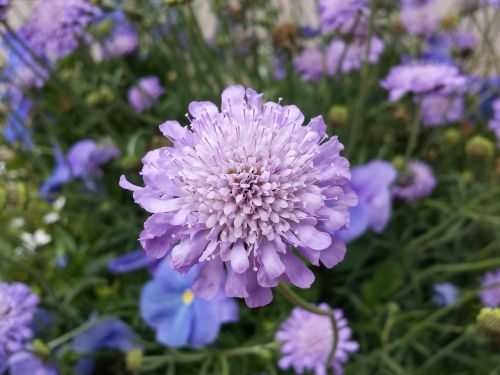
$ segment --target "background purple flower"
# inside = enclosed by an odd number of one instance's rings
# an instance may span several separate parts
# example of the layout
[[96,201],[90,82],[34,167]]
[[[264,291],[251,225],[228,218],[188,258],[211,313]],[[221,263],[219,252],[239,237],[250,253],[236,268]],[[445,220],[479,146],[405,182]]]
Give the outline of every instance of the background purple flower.
[[407,7],[402,10],[400,18],[407,32],[412,35],[430,36],[437,31],[442,16],[437,12],[435,8],[431,6],[422,6],[420,7]]
[[[329,75],[335,75],[337,71],[344,73],[346,73],[360,69],[365,58],[367,48],[367,43],[362,41],[352,41],[348,43],[340,39],[332,40],[327,49],[327,69]],[[377,37],[372,37],[370,44],[370,48],[367,63],[376,63],[384,49],[383,41]],[[339,71],[339,64],[342,63],[341,69]]]
[[402,8],[415,7],[419,7],[427,5],[434,2],[436,0],[400,0],[400,4]]
[[454,284],[450,283],[443,283],[439,284],[433,284],[433,294],[434,292],[433,299],[434,303],[439,307],[444,307],[455,304],[459,298],[459,292],[457,288]]
[[425,126],[436,126],[443,125],[461,120],[463,118],[464,100],[462,96],[452,95],[451,96],[436,94],[423,95],[420,101],[420,105],[422,113],[422,121]]
[[155,76],[149,76],[140,79],[137,84],[137,85],[131,88],[128,93],[128,98],[129,102],[134,109],[138,112],[142,112],[146,110],[151,108],[156,102],[159,97],[164,94],[164,90],[160,83],[159,78]]
[[219,334],[220,326],[224,323],[238,320],[238,311],[235,301],[225,296],[222,289],[222,282],[217,285],[217,297],[209,301],[201,299],[195,296],[192,291],[194,279],[199,273],[200,267],[195,267],[183,275],[171,269],[167,258],[165,258],[155,273],[154,279],[145,285],[141,294],[140,304],[141,314],[145,321],[156,330],[157,341],[167,346],[174,347],[180,347],[188,345],[194,347],[199,347],[213,342]]
[[357,204],[356,194],[347,186],[350,178],[349,163],[340,153],[343,147],[336,137],[326,139],[326,125],[321,117],[313,118],[307,126],[302,126],[305,117],[296,106],[284,106],[270,102],[262,104],[262,95],[241,86],[229,86],[222,94],[222,112],[211,102],[192,102],[189,107],[192,130],[182,127],[177,121],[168,121],[160,126],[161,132],[173,141],[173,146],[150,151],[143,159],[144,188],[131,184],[123,176],[120,182],[122,187],[133,191],[135,201],[153,215],[146,221],[139,240],[150,257],[161,258],[171,251],[171,264],[176,271],[185,272],[200,262],[206,261],[197,278],[205,283],[195,281],[194,290],[198,296],[209,299],[216,295],[225,267],[227,271],[226,292],[231,297],[244,298],[251,308],[271,303],[272,290],[280,281],[289,282],[301,288],[308,288],[314,280],[314,275],[292,250],[292,246],[315,265],[320,261],[328,267],[333,267],[343,259],[346,245],[337,239],[333,233],[345,227],[349,218],[348,207]]
[[32,107],[32,102],[29,98],[25,97],[21,90],[20,90],[12,86],[4,98],[10,107],[10,113],[7,115],[3,129],[5,138],[8,143],[13,144],[19,141],[26,149],[31,150],[33,147],[32,134],[32,130],[29,124],[31,120],[31,116],[30,112]]
[[466,83],[466,78],[462,76],[457,68],[448,64],[438,63],[427,63],[411,63],[399,65],[391,69],[387,77],[381,81],[381,86],[390,91],[389,98],[392,101],[396,101],[403,97],[406,93],[421,94],[435,93],[446,94],[458,93],[463,90]]
[[41,56],[48,56],[51,60],[64,57],[78,47],[79,43],[79,39],[83,37],[87,26],[100,11],[100,9],[87,0],[38,0],[34,5],[31,15],[23,27],[23,31],[27,37],[27,41],[32,49]]
[[[325,365],[332,349],[333,341],[332,325],[329,317],[312,313],[299,308],[294,308],[290,316],[281,326],[275,338],[282,343],[281,351],[282,356],[279,362],[279,368],[284,369],[292,367],[296,373],[301,374],[306,370],[312,371],[317,375],[325,375],[329,372]],[[337,374],[343,374],[343,365],[347,362],[349,353],[358,351],[360,345],[351,339],[352,332],[340,309],[334,309],[334,316],[337,323],[338,335],[338,343],[329,367]],[[319,308],[326,309],[330,307],[325,304],[320,304]]]
[[[119,319],[115,318],[110,318],[99,323],[86,330],[75,337],[72,343],[72,347],[74,352],[82,354],[91,354],[103,349],[110,349],[119,350],[123,352],[127,352],[133,349],[140,347],[139,338],[131,328],[126,323]],[[79,375],[84,375],[91,374],[94,366],[94,358],[84,358],[77,363],[75,370]]]
[[50,362],[45,362],[32,353],[23,351],[15,354],[8,358],[8,366],[10,375],[58,375],[59,372],[54,364]]
[[10,0],[0,0],[0,21],[5,21],[7,18],[7,13],[9,6]]
[[[355,25],[356,19],[369,8],[366,0],[319,0],[318,7],[321,29],[323,33],[330,33],[339,30],[345,33],[350,32]],[[358,19],[358,23],[363,22]]]
[[97,51],[94,50],[94,56],[99,61],[102,59],[109,59],[115,57],[123,56],[131,54],[138,48],[139,38],[135,29],[129,22],[124,12],[120,10],[117,10],[110,13],[104,14],[97,24],[97,28],[98,26],[109,22],[111,25],[111,32],[101,41],[97,41],[92,44],[92,48],[96,48]]
[[436,180],[431,168],[427,163],[420,161],[410,161],[404,171],[400,172],[392,188],[392,192],[394,196],[405,200],[412,201],[428,196],[434,189],[436,185]]
[[384,161],[375,160],[364,165],[355,167],[352,172],[352,177],[350,185],[358,196],[358,205],[349,209],[350,213],[350,221],[349,228],[338,232],[338,237],[347,243],[361,236],[369,228],[378,233],[382,232],[385,228],[391,216],[392,202],[392,198],[390,187],[396,178],[397,172],[391,163]]
[[315,47],[310,47],[305,49],[299,54],[294,58],[294,63],[296,71],[300,74],[303,79],[307,81],[319,81],[324,73],[325,69],[324,68],[326,61],[323,52],[319,48]]
[[495,271],[486,273],[481,282],[482,289],[479,296],[484,306],[495,308],[500,306],[500,268]]
[[489,129],[495,133],[497,140],[497,147],[499,147],[500,149],[500,99],[496,99],[492,104],[493,110],[493,118],[489,121],[488,126]]
[[25,343],[32,338],[33,334],[31,327],[36,309],[39,303],[39,298],[33,294],[27,285],[20,283],[8,283],[4,282],[0,284],[0,363],[5,362],[8,355],[24,350]]

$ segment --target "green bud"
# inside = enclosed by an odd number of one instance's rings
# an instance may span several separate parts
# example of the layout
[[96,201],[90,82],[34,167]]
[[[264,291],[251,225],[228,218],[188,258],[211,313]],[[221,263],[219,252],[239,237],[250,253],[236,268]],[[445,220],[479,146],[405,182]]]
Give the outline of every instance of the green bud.
[[490,160],[493,157],[495,148],[494,144],[488,139],[484,137],[480,136],[475,136],[469,140],[466,145],[465,149],[467,157],[473,160],[482,161]]
[[266,362],[268,362],[272,360],[273,356],[272,352],[270,350],[266,349],[260,349],[257,355],[258,355],[259,358]]
[[42,357],[49,357],[51,353],[49,348],[43,341],[39,339],[34,339],[36,340],[33,340],[31,344],[32,344],[33,352]]
[[132,169],[140,164],[140,159],[138,156],[134,155],[127,155],[120,159],[120,164],[122,168],[128,170]]
[[453,30],[457,28],[461,20],[459,14],[455,13],[451,13],[443,18],[440,23],[442,29],[447,30]]
[[129,371],[133,372],[137,372],[141,369],[143,360],[143,352],[140,348],[135,348],[127,352],[125,361],[126,363],[126,367]]
[[396,169],[401,170],[404,168],[405,164],[405,158],[401,156],[395,156],[392,161],[392,163]]
[[113,28],[113,24],[111,20],[110,19],[106,19],[98,24],[96,27],[96,33],[98,37],[102,37],[103,38],[111,34]]
[[461,134],[459,130],[451,128],[445,131],[443,136],[444,140],[446,143],[451,145],[455,144],[459,142],[461,138]]
[[488,308],[484,307],[486,308],[482,308],[476,319],[478,327],[485,335],[493,339],[500,340],[500,308]]
[[348,120],[348,112],[346,107],[344,106],[339,105],[335,105],[330,108],[327,116],[327,120],[330,125],[335,126],[343,126]]
[[87,95],[85,99],[85,103],[89,106],[93,107],[100,103],[100,93],[96,91],[93,91]]

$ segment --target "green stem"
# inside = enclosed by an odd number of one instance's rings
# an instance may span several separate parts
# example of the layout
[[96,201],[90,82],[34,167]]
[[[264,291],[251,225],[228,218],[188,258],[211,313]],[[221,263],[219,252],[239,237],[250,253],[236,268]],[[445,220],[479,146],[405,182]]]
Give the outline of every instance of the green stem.
[[421,110],[419,105],[412,125],[411,132],[409,142],[408,142],[404,157],[405,162],[407,162],[411,156],[416,147],[418,138],[420,131]]
[[103,316],[91,321],[89,321],[74,329],[49,342],[47,345],[52,350],[59,346],[65,342],[71,339],[90,328],[111,318]]

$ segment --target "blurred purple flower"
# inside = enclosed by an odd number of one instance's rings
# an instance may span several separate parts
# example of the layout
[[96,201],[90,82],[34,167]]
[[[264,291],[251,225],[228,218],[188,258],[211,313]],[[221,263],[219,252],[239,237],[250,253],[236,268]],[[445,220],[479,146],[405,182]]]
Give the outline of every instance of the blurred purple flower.
[[345,242],[349,242],[359,237],[370,228],[376,233],[381,233],[385,228],[391,216],[392,202],[392,198],[390,187],[396,178],[397,172],[391,163],[384,161],[375,160],[364,165],[353,168],[352,173],[352,177],[350,185],[358,196],[358,205],[349,209],[350,213],[350,223],[349,228],[338,232],[338,237]]
[[[72,347],[74,352],[82,354],[91,354],[104,349],[112,349],[127,352],[135,348],[140,348],[139,338],[131,328],[126,323],[119,319],[115,318],[110,318],[99,323],[86,330],[75,337],[72,343]],[[84,375],[91,374],[94,366],[94,358],[84,358],[79,361],[75,368],[75,372],[80,375]]]
[[53,60],[64,57],[78,47],[79,43],[79,39],[83,37],[87,26],[91,22],[94,17],[100,13],[100,9],[94,5],[90,1],[82,0],[37,0],[33,7],[31,15],[22,28],[27,38],[30,47],[40,56],[46,56]]
[[348,185],[350,178],[349,162],[339,154],[343,148],[337,137],[326,138],[326,125],[320,116],[313,118],[307,126],[302,126],[305,117],[295,105],[285,106],[272,102],[262,103],[262,95],[241,86],[229,86],[222,94],[222,112],[212,102],[192,102],[189,106],[191,124],[189,128],[182,127],[177,121],[166,121],[159,129],[173,142],[173,146],[150,151],[143,159],[144,166],[141,173],[145,184],[143,188],[129,183],[123,175],[119,182],[122,187],[133,191],[135,201],[152,214],[146,221],[139,241],[150,257],[161,258],[171,251],[171,263],[176,271],[186,272],[200,262],[205,262],[192,288],[199,297],[210,299],[216,294],[226,266],[227,271],[226,292],[231,297],[245,298],[248,307],[256,307],[271,303],[272,289],[281,281],[292,283],[300,288],[308,288],[314,280],[314,274],[296,255],[292,247],[308,259],[319,259],[329,268],[343,260],[346,245],[331,234],[345,227],[349,219],[348,207],[357,204],[356,195]]
[[37,307],[39,303],[39,299],[30,289],[27,285],[20,283],[8,283],[4,282],[0,284],[0,364],[5,363],[8,356],[25,349],[26,342],[32,338],[33,334],[31,327]]
[[486,273],[481,282],[482,289],[479,294],[479,296],[484,306],[493,308],[500,307],[500,268],[495,271]]
[[[197,283],[195,279],[199,273],[200,267],[196,266],[183,275],[171,269],[168,258],[165,258],[155,273],[154,279],[146,284],[141,294],[140,303],[141,315],[148,325],[155,329],[157,341],[169,347],[182,347],[188,345],[194,347],[199,347],[211,343],[217,338],[222,323],[238,321],[238,311],[236,302],[224,295],[222,281],[216,285],[217,294],[215,298],[209,301],[198,298],[192,293],[193,283]],[[201,282],[211,282],[209,279]]]
[[381,86],[390,91],[389,98],[392,102],[401,99],[406,93],[421,94],[437,93],[444,94],[454,94],[463,91],[466,83],[466,78],[460,74],[458,68],[447,64],[439,63],[409,63],[396,66],[391,69],[387,77],[381,81]]
[[8,362],[8,366],[10,375],[58,375],[58,371],[56,366],[50,362],[44,362],[34,354],[26,351],[21,351],[9,357]]
[[[281,326],[275,338],[282,343],[281,350],[282,356],[279,362],[279,368],[284,369],[292,367],[296,373],[301,374],[306,370],[313,372],[317,375],[326,375],[332,368],[335,374],[343,374],[343,365],[348,361],[348,355],[359,350],[359,344],[351,339],[352,333],[341,309],[334,309],[334,317],[337,323],[338,339],[333,357],[327,369],[325,365],[328,359],[334,341],[331,321],[328,316],[315,314],[299,308],[294,308],[290,316]],[[329,309],[328,304],[319,304],[320,309]]]
[[[340,39],[332,40],[327,49],[327,70],[329,75],[335,75],[338,70],[343,73],[346,73],[360,69],[364,61],[367,48],[367,43],[360,40],[356,40],[346,44],[346,42]],[[376,36],[371,39],[367,63],[376,63],[384,49],[384,44],[382,40]],[[338,67],[341,62],[342,66],[340,71]]]
[[434,303],[439,307],[444,307],[455,304],[459,298],[459,292],[457,288],[454,284],[450,283],[443,283],[439,284],[433,284],[433,290],[434,294],[433,299]]
[[500,7],[500,0],[480,0],[480,4],[485,6]]
[[412,35],[418,35],[428,37],[435,33],[439,26],[442,16],[436,11],[435,7],[429,6],[422,6],[418,7],[405,7],[401,13],[400,19],[407,32]]
[[405,200],[412,201],[425,197],[431,194],[436,185],[436,180],[431,168],[427,163],[420,161],[409,161],[406,170],[400,173],[397,178],[395,183],[392,188],[392,192],[394,196]]
[[435,0],[400,0],[400,4],[402,8],[421,7],[429,4],[435,2]]
[[93,191],[97,190],[96,178],[100,177],[102,173],[100,166],[120,156],[119,150],[113,146],[98,145],[95,141],[87,139],[76,142],[70,149],[66,158],[58,146],[54,146],[56,165],[52,174],[42,185],[38,191],[43,195],[55,192],[63,185],[68,183],[74,179],[81,179],[88,190]]
[[10,4],[10,0],[0,0],[0,21],[5,21],[7,18],[7,12]]
[[425,126],[432,127],[442,125],[461,120],[463,118],[464,104],[464,100],[462,96],[451,96],[436,94],[428,94],[430,95],[425,95],[419,100],[422,113],[422,121]]
[[368,10],[368,5],[367,0],[319,0],[318,4],[319,20],[320,18],[321,29],[323,33],[331,33],[336,31],[340,31],[344,33],[357,32],[357,30],[353,30],[354,27],[364,29],[361,25],[364,23],[361,16]]
[[98,61],[111,58],[128,55],[134,52],[138,47],[139,40],[138,35],[135,29],[128,21],[124,12],[120,10],[117,10],[112,12],[104,14],[97,23],[97,25],[109,22],[111,23],[111,33],[101,42],[94,42],[92,45],[92,49],[93,57]]
[[159,97],[163,95],[164,90],[160,83],[159,78],[155,76],[148,76],[140,79],[136,85],[129,90],[128,94],[128,98],[129,102],[136,112],[142,112],[146,110],[151,108],[156,102]]
[[324,73],[325,69],[324,67],[326,62],[323,54],[321,50],[316,47],[308,47],[299,54],[294,58],[294,63],[296,71],[301,75],[302,79],[309,81],[319,81]]
[[19,141],[26,149],[31,150],[33,147],[32,134],[32,130],[28,125],[32,119],[30,113],[32,106],[32,101],[23,94],[17,87],[11,86],[4,98],[5,102],[10,108],[9,114],[7,115],[3,129],[5,138],[8,143],[13,144]]
[[159,262],[158,259],[150,258],[146,254],[143,250],[137,250],[130,253],[120,257],[113,259],[108,265],[108,269],[113,273],[118,274],[122,273],[126,273],[140,269],[144,268],[148,268],[154,266]]
[[495,135],[497,139],[497,147],[499,147],[500,149],[500,99],[495,99],[492,104],[493,110],[493,117],[488,123],[488,128],[495,133]]

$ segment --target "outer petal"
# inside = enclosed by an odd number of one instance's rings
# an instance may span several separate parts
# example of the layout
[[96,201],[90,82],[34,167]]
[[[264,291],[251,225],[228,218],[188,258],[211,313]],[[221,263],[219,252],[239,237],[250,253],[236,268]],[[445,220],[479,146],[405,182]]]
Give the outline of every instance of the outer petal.
[[346,248],[345,244],[341,241],[333,237],[332,245],[327,249],[321,251],[320,255],[320,259],[323,264],[328,268],[332,268],[343,260],[346,252]]
[[170,264],[175,270],[181,272],[185,272],[195,264],[207,246],[208,242],[203,234],[198,234],[192,239],[184,239],[176,246],[172,250],[171,260]]
[[205,262],[200,271],[194,280],[192,287],[193,292],[200,298],[209,300],[214,298],[220,290],[223,274],[223,265],[220,259],[218,258],[213,260]]
[[191,305],[182,304],[173,316],[165,318],[161,323],[158,328],[156,337],[158,342],[171,347],[179,348],[188,344],[189,337],[192,331],[193,327],[194,311]]
[[192,329],[189,339],[189,342],[192,346],[197,347],[214,342],[218,335],[220,330],[220,320],[218,314],[218,309],[217,302],[213,301],[195,300],[192,305],[194,311]]
[[327,233],[321,232],[316,229],[313,225],[305,225],[299,224],[294,226],[294,231],[304,247],[308,247],[314,250],[322,250],[329,247],[331,243],[331,236]]
[[303,288],[309,288],[313,283],[315,278],[313,272],[298,258],[292,254],[290,250],[286,252],[286,254],[282,255],[282,260],[285,265],[286,274],[288,278],[292,283],[298,287]]
[[277,253],[275,248],[271,242],[266,241],[261,244],[260,249],[260,259],[265,270],[270,279],[274,279],[279,277],[285,270],[285,266]]

